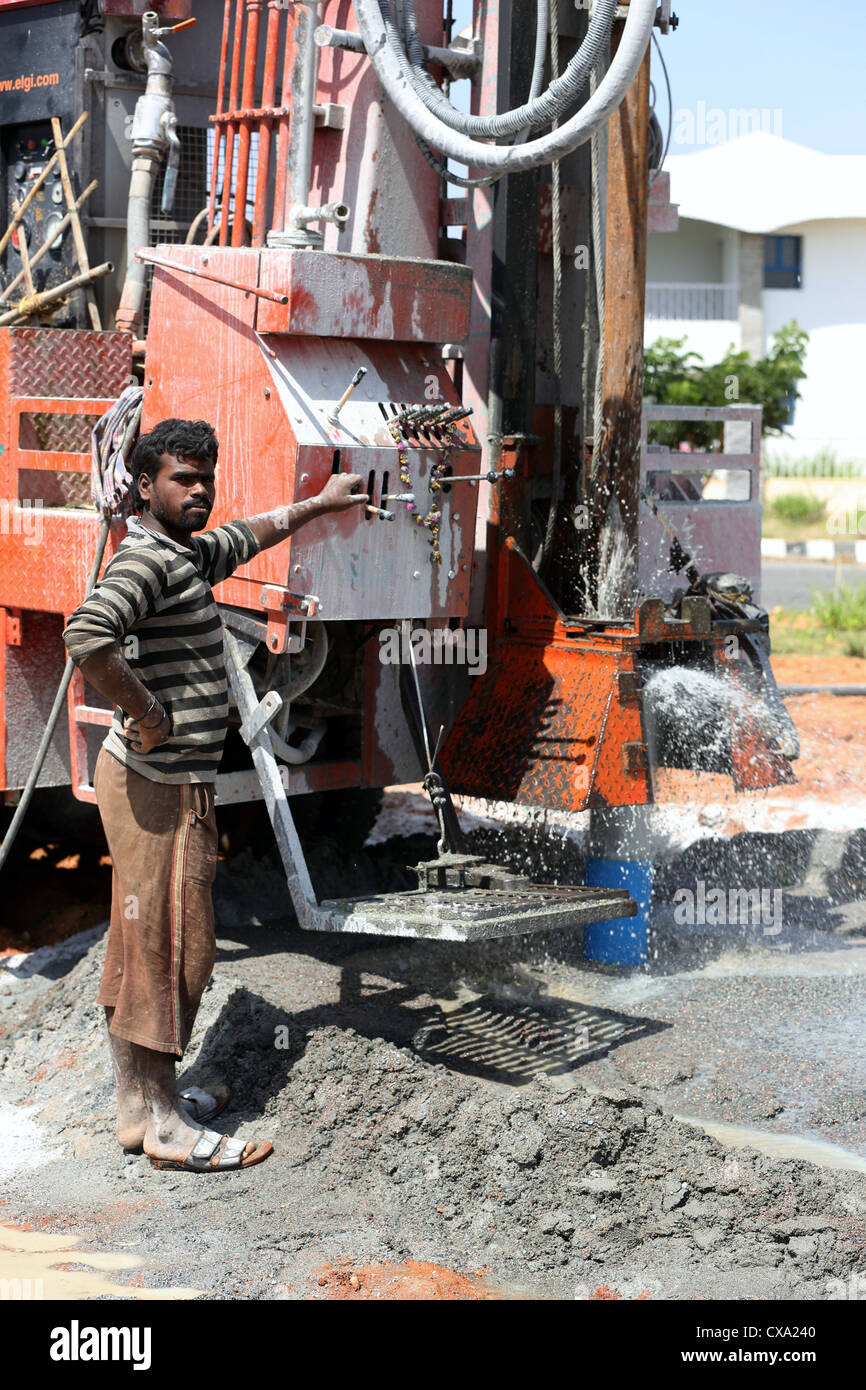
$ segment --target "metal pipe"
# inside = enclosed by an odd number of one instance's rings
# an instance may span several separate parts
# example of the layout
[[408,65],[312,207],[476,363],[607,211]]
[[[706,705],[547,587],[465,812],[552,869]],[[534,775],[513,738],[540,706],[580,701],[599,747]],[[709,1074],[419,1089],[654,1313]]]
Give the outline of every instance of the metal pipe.
[[315,94],[318,50],[312,39],[318,16],[318,0],[299,0],[296,10],[296,36],[300,51],[300,61],[296,62],[293,77],[291,102],[292,114],[291,141],[289,154],[288,216],[284,216],[283,226],[294,226],[294,208],[307,208],[311,189]]
[[[241,117],[238,144],[238,164],[234,195],[234,219],[232,229],[231,245],[236,248],[243,244],[247,199],[247,191],[251,137],[250,121],[248,117]],[[246,0],[247,19],[244,55],[244,73],[241,100],[242,109],[247,110],[253,107],[254,101],[258,42],[262,4],[262,0]]]
[[[282,231],[285,225],[285,203],[288,161],[290,150],[290,117],[282,113],[278,120],[276,150],[276,169],[272,221],[272,231]],[[290,108],[292,75],[296,53],[295,14],[288,14],[286,23],[281,96],[281,107],[284,113]]]
[[[231,24],[233,0],[225,0],[217,95],[217,116],[222,115],[226,109],[225,104],[225,83],[229,33]],[[224,127],[218,120],[214,128],[214,146],[211,175],[211,184],[208,205],[206,235],[213,226],[215,214],[220,152],[224,142]]]
[[148,252],[139,251],[136,258],[143,262],[206,280],[283,305],[289,302],[289,295],[248,285],[238,281],[165,259]]
[[346,225],[351,211],[348,205],[344,203],[333,202],[316,206],[301,206],[293,208],[291,216],[291,223],[293,228],[304,228],[309,223],[320,221],[333,223],[342,229]]
[[[444,68],[452,78],[474,78],[480,67],[480,56],[473,51],[423,44],[422,49],[426,61]],[[314,33],[314,40],[317,46],[338,48],[357,53],[367,54],[363,38],[360,33],[339,29],[327,24],[322,24],[317,27]]]
[[494,483],[513,478],[515,474],[515,468],[507,467],[498,472],[492,469],[478,475],[448,475],[440,480],[443,485],[461,482],[476,482],[485,481]]
[[[232,170],[237,122],[233,120],[226,126],[222,210],[219,237],[219,246],[225,246],[228,242],[228,235],[230,208],[232,197]],[[245,13],[243,0],[234,0],[235,6],[234,36],[230,82],[228,110],[234,113],[238,108],[238,98],[240,65],[242,50]]]
[[[263,117],[259,124],[256,186],[255,190],[252,241],[253,246],[263,246],[266,232],[266,204],[269,175],[272,126],[273,117]],[[276,91],[280,19],[282,0],[268,0],[268,18],[266,36],[262,98],[262,108],[274,107]]]

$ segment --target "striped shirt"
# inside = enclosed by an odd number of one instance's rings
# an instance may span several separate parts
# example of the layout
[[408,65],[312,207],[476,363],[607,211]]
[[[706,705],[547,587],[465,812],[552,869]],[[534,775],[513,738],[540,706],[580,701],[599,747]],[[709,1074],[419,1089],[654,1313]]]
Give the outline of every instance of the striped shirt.
[[171,783],[214,782],[221,757],[228,715],[228,684],[224,661],[222,621],[211,589],[258,553],[261,545],[245,521],[235,521],[191,537],[188,546],[146,528],[133,517],[127,522],[128,532],[95,588],[71,616],[63,634],[69,656],[78,664],[100,648],[117,642],[131,670],[166,709],[173,723],[170,738],[144,755],[133,752],[123,734],[123,712],[117,707],[103,747],[122,763],[153,781]]

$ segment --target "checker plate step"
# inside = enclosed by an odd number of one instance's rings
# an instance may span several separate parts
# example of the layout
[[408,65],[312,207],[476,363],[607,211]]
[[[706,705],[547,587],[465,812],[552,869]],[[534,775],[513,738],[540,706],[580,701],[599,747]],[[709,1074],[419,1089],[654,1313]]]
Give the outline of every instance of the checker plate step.
[[575,886],[532,885],[518,889],[470,888],[425,891],[419,890],[322,901],[317,907],[309,906],[303,926],[312,930],[463,941],[512,936],[633,916],[637,913],[637,906],[625,891]]

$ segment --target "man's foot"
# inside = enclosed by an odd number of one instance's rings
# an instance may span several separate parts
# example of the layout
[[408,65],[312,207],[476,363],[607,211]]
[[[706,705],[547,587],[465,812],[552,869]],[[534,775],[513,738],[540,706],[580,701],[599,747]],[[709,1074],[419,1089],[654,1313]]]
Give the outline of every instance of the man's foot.
[[183,1158],[150,1157],[153,1168],[201,1172],[230,1171],[253,1166],[268,1157],[273,1150],[271,1141],[260,1143],[222,1135],[215,1131],[204,1129],[197,1141]]
[[[141,1152],[148,1121],[148,1112],[140,1090],[128,1090],[118,1094],[117,1140],[127,1152]],[[230,1097],[230,1088],[223,1083],[216,1083],[205,1088],[189,1087],[179,1092],[180,1108],[193,1123],[200,1125],[220,1113],[225,1107]]]

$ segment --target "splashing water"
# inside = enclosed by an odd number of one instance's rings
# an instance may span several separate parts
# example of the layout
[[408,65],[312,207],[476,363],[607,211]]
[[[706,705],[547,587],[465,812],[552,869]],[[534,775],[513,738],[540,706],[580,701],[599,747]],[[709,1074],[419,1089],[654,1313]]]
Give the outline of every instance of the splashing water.
[[637,600],[636,577],[636,563],[634,547],[629,544],[617,510],[615,508],[611,520],[605,523],[599,538],[597,599],[592,601],[592,577],[588,563],[581,567],[581,578],[586,596],[585,611],[587,616],[607,619],[633,615]]
[[658,764],[730,773],[731,767],[731,724],[749,724],[772,747],[778,742],[778,726],[762,699],[736,682],[688,666],[661,669],[650,677],[644,687],[644,705],[653,747]]

